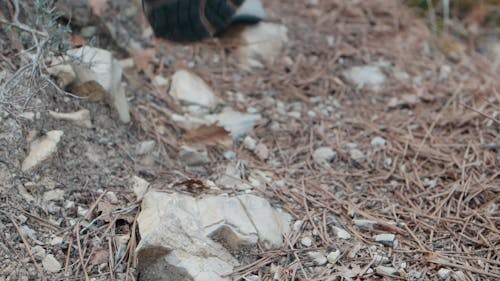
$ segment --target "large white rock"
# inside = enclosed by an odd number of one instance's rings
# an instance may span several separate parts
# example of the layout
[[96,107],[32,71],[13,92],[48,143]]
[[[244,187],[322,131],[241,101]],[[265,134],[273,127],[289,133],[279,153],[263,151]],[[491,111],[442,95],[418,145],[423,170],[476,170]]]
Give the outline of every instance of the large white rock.
[[57,145],[60,141],[63,135],[63,131],[54,130],[47,132],[46,136],[33,140],[30,145],[30,150],[28,155],[23,162],[21,169],[25,172],[33,168],[50,157],[57,151]]
[[215,95],[209,86],[198,76],[191,72],[184,70],[179,70],[173,75],[170,89],[169,94],[175,99],[181,103],[187,105],[196,105],[211,109],[215,107],[217,103],[217,100]]
[[241,44],[237,51],[238,57],[243,68],[248,70],[256,68],[265,68],[265,64],[272,65],[280,55],[285,46],[288,41],[287,30],[285,26],[279,24],[264,22],[258,24],[246,27],[241,34]]
[[71,65],[76,75],[77,81],[80,83],[91,81],[95,81],[100,84],[107,93],[110,94],[110,103],[118,112],[120,120],[125,123],[130,122],[130,114],[128,102],[125,95],[125,90],[122,84],[122,67],[119,61],[115,59],[109,51],[102,49],[86,46],[80,48],[69,50],[67,55],[70,57]]
[[138,218],[141,241],[136,249],[137,253],[159,250],[166,252],[161,258],[171,265],[189,274],[194,281],[209,280],[231,280],[227,276],[239,263],[221,244],[214,242],[214,239],[221,242],[233,251],[243,245],[252,245],[260,242],[268,249],[275,247],[281,247],[283,243],[282,237],[290,232],[291,215],[275,209],[264,199],[253,195],[242,195],[234,197],[224,196],[209,196],[199,199],[186,195],[176,193],[170,194],[162,192],[150,191],[144,197],[142,203],[142,210]]

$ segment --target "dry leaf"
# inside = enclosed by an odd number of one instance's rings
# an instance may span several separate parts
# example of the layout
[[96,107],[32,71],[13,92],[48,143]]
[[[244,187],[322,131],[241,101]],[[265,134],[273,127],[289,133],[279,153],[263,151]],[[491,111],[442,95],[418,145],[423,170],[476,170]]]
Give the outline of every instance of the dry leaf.
[[105,10],[107,4],[107,0],[89,0],[89,6],[91,7],[92,11],[95,15],[99,16],[103,15],[103,11]]
[[184,136],[184,140],[189,143],[194,144],[202,144],[208,146],[215,146],[219,145],[227,148],[232,146],[232,139],[229,132],[222,127],[215,125],[208,126],[202,126],[198,128],[188,131]]
[[106,91],[103,88],[98,82],[94,81],[90,81],[80,84],[70,84],[68,87],[67,91],[78,96],[82,97],[87,98],[91,101],[96,102],[103,100],[107,95]]

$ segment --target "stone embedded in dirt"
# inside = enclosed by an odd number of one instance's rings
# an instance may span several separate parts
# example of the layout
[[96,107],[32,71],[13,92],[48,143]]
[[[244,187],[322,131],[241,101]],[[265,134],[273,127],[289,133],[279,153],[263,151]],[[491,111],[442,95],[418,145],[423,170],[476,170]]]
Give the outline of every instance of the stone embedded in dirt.
[[311,251],[313,252],[308,252],[309,257],[313,259],[314,264],[318,266],[322,266],[326,264],[328,261],[327,257],[326,257],[324,252],[318,251]]
[[371,141],[371,146],[376,147],[384,147],[387,143],[386,139],[376,136],[378,137],[373,138]]
[[320,147],[315,150],[313,154],[313,159],[317,164],[325,167],[329,167],[331,162],[336,158],[337,153],[332,149],[328,147]]
[[209,121],[211,123],[215,123],[221,126],[228,131],[235,140],[244,137],[250,129],[254,127],[261,119],[261,114],[247,114],[235,111],[231,109],[218,114],[209,115],[205,116],[205,120]]
[[223,154],[224,158],[227,160],[232,160],[236,159],[236,155],[237,156],[235,152],[233,151],[225,151]]
[[306,236],[302,238],[301,241],[300,241],[303,246],[308,248],[312,246],[313,244],[312,238],[308,237],[310,236]]
[[334,230],[335,235],[341,239],[342,239],[346,240],[351,239],[351,235],[345,230],[339,227],[334,226],[333,228],[332,226],[333,232]]
[[76,112],[65,113],[61,113],[52,111],[49,111],[49,114],[54,118],[58,120],[62,120],[71,122],[78,126],[85,128],[92,128],[92,124],[90,115],[90,111],[86,109],[83,109]]
[[45,256],[42,261],[43,268],[47,271],[51,273],[56,273],[60,272],[62,268],[61,263],[51,254],[49,254]]
[[366,158],[365,154],[360,150],[356,148],[353,148],[349,150],[349,153],[352,160],[356,162],[363,162]]
[[31,252],[32,252],[34,257],[39,261],[43,260],[44,259],[46,255],[46,251],[45,250],[42,246],[38,245],[35,246],[31,248]]
[[133,191],[138,200],[142,200],[143,197],[149,189],[150,183],[140,177],[134,176],[132,179],[132,185]]
[[396,236],[393,234],[379,234],[375,236],[375,241],[382,244],[386,246],[392,247],[393,246],[396,239]]
[[445,268],[440,268],[437,273],[440,279],[442,280],[446,280],[451,276],[452,270]]
[[63,201],[64,199],[64,197],[65,191],[61,189],[54,189],[52,190],[46,191],[43,196],[43,200],[44,202],[57,201]]
[[243,141],[243,144],[246,149],[250,151],[254,151],[255,150],[257,145],[257,141],[251,137],[250,136],[246,136]]
[[261,160],[263,161],[268,159],[269,157],[269,150],[265,144],[263,143],[259,143],[256,147],[254,151],[255,155]]
[[125,90],[122,84],[122,73],[123,71],[120,62],[113,57],[112,53],[106,50],[87,46],[74,49],[68,51],[69,61],[76,75],[78,83],[83,83],[91,81],[94,81],[101,85],[104,90],[109,94],[110,99],[110,104],[117,110],[120,120],[125,123],[129,123],[131,119],[129,107],[127,99],[125,95]]
[[136,152],[136,155],[144,155],[149,153],[153,151],[155,146],[156,146],[156,141],[152,140],[147,140],[149,141],[144,141],[138,144],[137,144],[135,152]]
[[452,280],[457,281],[467,281],[471,279],[467,277],[463,271],[455,271],[451,273]]
[[49,244],[52,246],[61,246],[64,242],[63,238],[58,236],[54,236],[50,241]]
[[61,139],[64,134],[63,131],[54,130],[47,132],[45,136],[36,139],[31,142],[30,146],[30,150],[28,155],[25,159],[22,164],[22,171],[25,172],[37,166],[52,156],[57,150],[57,146]]
[[379,66],[373,65],[367,65],[363,66],[358,66],[352,67],[343,73],[345,78],[350,81],[354,83],[359,88],[366,86],[371,86],[375,88],[379,87],[385,82],[386,78],[385,74],[384,74]]
[[338,260],[340,258],[341,252],[339,249],[335,249],[337,250],[331,252],[327,255],[327,259],[330,264],[335,264]]
[[380,275],[385,276],[399,276],[399,271],[396,269],[392,267],[382,266],[378,266],[375,268],[375,272]]
[[81,217],[85,217],[87,214],[89,210],[90,209],[80,206],[78,206],[77,209],[77,214]]
[[353,221],[354,225],[362,229],[371,230],[373,230],[375,225],[378,223],[376,221],[368,220],[358,219],[354,219]]
[[174,74],[172,78],[171,85],[169,93],[173,98],[182,104],[187,105],[196,105],[210,109],[213,109],[217,104],[217,99],[211,88],[198,76],[186,70],[179,70]]
[[258,23],[260,24],[245,27],[240,36],[241,40],[240,46],[237,50],[237,54],[240,62],[241,67],[248,70],[265,68],[266,65],[272,65],[277,60],[288,41],[287,30],[285,26],[279,24],[264,22]]
[[155,192],[151,191],[144,196],[138,222],[141,240],[136,250],[139,258],[139,269],[151,267],[152,264],[165,263],[159,270],[164,270],[163,274],[171,274],[185,276],[195,280],[230,280],[226,275],[230,274],[239,263],[227,250],[237,250],[242,246],[251,246],[260,241],[266,249],[278,248],[283,245],[283,236],[289,233],[291,216],[279,210],[274,209],[265,199],[252,195],[242,195],[231,197],[223,195],[198,198],[176,193]]
[[209,159],[207,150],[203,148],[198,149],[186,146],[182,146],[180,149],[179,155],[180,161],[186,165],[187,166],[201,166],[210,163],[210,159]]
[[107,191],[105,195],[106,199],[110,202],[108,203],[114,204],[118,204],[119,202],[118,198],[116,194],[117,193],[111,192],[113,191],[108,191],[108,193]]

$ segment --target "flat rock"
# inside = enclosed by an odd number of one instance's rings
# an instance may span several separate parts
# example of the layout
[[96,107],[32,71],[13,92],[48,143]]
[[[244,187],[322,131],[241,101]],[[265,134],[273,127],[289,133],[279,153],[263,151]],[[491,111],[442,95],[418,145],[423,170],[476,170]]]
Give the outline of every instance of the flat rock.
[[62,268],[61,263],[51,254],[49,254],[45,256],[42,261],[43,268],[47,271],[51,273],[56,273],[60,272]]
[[361,88],[364,86],[380,87],[385,81],[386,77],[379,66],[371,65],[366,65],[364,66],[358,66],[352,67],[343,73],[345,78],[350,81],[354,83],[357,87]]
[[38,245],[35,246],[31,248],[31,250],[32,254],[33,253],[34,258],[40,261],[44,259],[46,255],[46,251],[42,246]]
[[186,146],[182,146],[180,151],[179,153],[179,157],[181,162],[188,166],[200,166],[211,162],[208,156],[208,152],[203,148],[194,148]]
[[74,49],[68,51],[68,55],[70,58],[71,65],[76,75],[77,81],[80,83],[94,81],[101,85],[104,90],[109,96],[110,105],[115,108],[118,113],[120,120],[125,123],[130,122],[131,118],[128,102],[125,95],[125,90],[122,84],[122,74],[123,70],[119,61],[115,59],[109,51],[102,49],[86,46]]
[[57,146],[61,139],[64,134],[63,131],[54,130],[47,132],[45,136],[39,138],[32,141],[30,145],[30,151],[28,155],[22,164],[22,171],[26,172],[27,171],[33,168],[49,158],[57,151]]
[[392,267],[382,266],[378,266],[375,268],[375,272],[380,275],[385,276],[398,276],[399,274],[398,270]]
[[144,155],[149,153],[153,151],[156,145],[156,141],[152,140],[147,140],[149,141],[144,141],[137,144],[136,149],[136,154],[139,155]]
[[43,201],[45,202],[56,201],[63,201],[64,199],[64,197],[65,191],[61,189],[52,189],[54,190],[50,190],[44,193],[43,197]]
[[279,24],[264,22],[254,25],[245,27],[240,36],[241,40],[240,46],[237,50],[237,54],[240,62],[241,67],[248,70],[265,68],[266,65],[272,65],[280,55],[288,40],[287,34],[288,30],[285,26]]
[[397,237],[393,234],[379,234],[375,236],[375,241],[384,245],[392,247],[396,238]]
[[65,113],[61,113],[52,111],[49,111],[49,113],[54,119],[68,121],[80,127],[87,128],[92,128],[92,124],[90,115],[90,111],[86,109],[83,109],[76,112]]
[[216,106],[217,100],[215,95],[210,87],[198,76],[193,73],[186,70],[179,70],[173,75],[170,89],[169,94],[176,100],[180,103],[186,105],[198,105],[207,108],[211,109]]
[[351,234],[342,228],[334,226],[332,228],[336,236],[341,239],[347,240],[351,238]]
[[[136,250],[143,259],[139,258],[139,264],[144,263],[147,256],[157,255],[155,259],[166,262],[168,269],[177,271],[168,273],[174,275],[184,273],[195,281],[202,280],[230,280],[226,275],[230,274],[239,263],[222,245],[230,249],[236,249],[243,245],[253,245],[259,241],[267,249],[278,248],[283,245],[282,237],[289,233],[291,216],[279,210],[273,209],[265,199],[252,195],[240,195],[235,197],[223,196],[209,196],[198,198],[176,193],[171,194],[151,191],[144,196],[140,213],[138,219],[141,240]],[[217,244],[214,240],[221,242]]]

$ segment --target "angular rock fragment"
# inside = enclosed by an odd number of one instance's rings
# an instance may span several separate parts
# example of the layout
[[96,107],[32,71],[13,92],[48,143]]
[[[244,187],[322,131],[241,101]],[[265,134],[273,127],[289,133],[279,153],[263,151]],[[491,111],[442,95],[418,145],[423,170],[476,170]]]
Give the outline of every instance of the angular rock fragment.
[[142,210],[138,218],[141,240],[136,250],[139,257],[139,269],[154,266],[164,274],[190,278],[195,281],[202,280],[231,280],[227,277],[239,263],[227,250],[233,250],[245,245],[253,245],[258,242],[267,249],[283,246],[283,235],[289,234],[291,217],[286,213],[272,208],[270,204],[264,199],[253,195],[241,195],[233,197],[225,196],[209,196],[199,199],[186,195],[176,193],[170,194],[162,192],[148,192],[144,197],[142,203]]
[[241,64],[241,67],[248,70],[265,68],[266,65],[272,65],[279,56],[288,41],[287,30],[285,26],[273,23],[262,22],[253,26],[248,26],[241,34],[241,46],[236,50]]
[[55,130],[47,132],[45,136],[36,139],[31,142],[30,147],[30,151],[28,155],[25,159],[22,164],[22,171],[26,172],[27,171],[33,168],[53,155],[57,150],[57,146],[61,139],[64,133],[60,131]]
[[125,90],[122,84],[122,73],[123,71],[120,62],[114,58],[110,51],[92,47],[85,46],[80,48],[69,50],[68,55],[70,58],[71,65],[76,75],[78,83],[83,83],[91,81],[97,82],[110,96],[109,100],[111,105],[117,110],[120,120],[125,123],[130,122],[130,114],[128,102],[125,95]]

